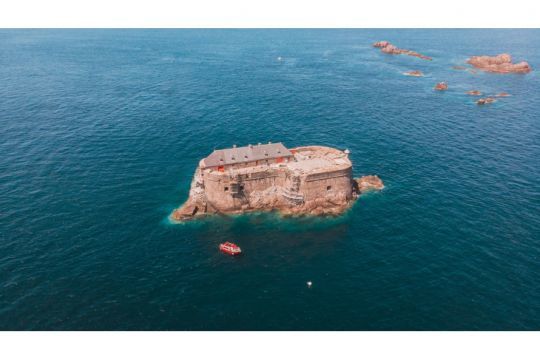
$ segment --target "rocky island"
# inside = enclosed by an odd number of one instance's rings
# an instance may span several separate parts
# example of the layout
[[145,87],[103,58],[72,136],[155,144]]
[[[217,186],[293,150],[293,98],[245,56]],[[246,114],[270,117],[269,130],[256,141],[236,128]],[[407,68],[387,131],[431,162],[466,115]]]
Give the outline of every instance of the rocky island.
[[286,215],[337,215],[349,208],[362,192],[381,189],[385,186],[377,176],[367,176],[357,179],[352,178],[352,164],[349,158],[349,152],[323,146],[307,146],[288,149],[281,143],[270,143],[216,150],[200,161],[192,181],[188,200],[179,208],[173,211],[171,218],[177,221],[187,220],[209,214],[236,214],[257,211],[277,211]]
[[512,63],[512,59],[511,55],[507,54],[500,54],[496,56],[474,56],[468,59],[466,62],[477,68],[486,72],[499,73],[528,73],[532,70],[530,66],[527,62],[523,61],[518,63]]
[[383,53],[391,54],[396,55],[403,54],[415,57],[417,57],[424,60],[432,60],[432,58],[411,50],[399,48],[387,41],[378,41],[373,44],[373,47],[380,48]]

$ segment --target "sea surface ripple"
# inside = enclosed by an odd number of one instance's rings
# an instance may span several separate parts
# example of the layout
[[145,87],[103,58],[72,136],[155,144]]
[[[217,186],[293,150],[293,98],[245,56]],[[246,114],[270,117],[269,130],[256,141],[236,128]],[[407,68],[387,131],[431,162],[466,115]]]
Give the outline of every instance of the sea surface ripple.
[[[394,30],[0,30],[0,330],[538,330],[540,326],[540,181],[540,30]],[[355,175],[378,174],[388,185],[383,192],[364,195],[346,215],[335,219],[285,218],[272,214],[212,218],[175,226],[166,221],[171,210],[185,200],[197,161],[216,148],[279,140],[291,147],[315,143],[350,150]],[[528,75],[499,75],[452,70],[470,56],[503,52],[530,63],[534,70]],[[389,56],[370,46],[379,39],[434,57],[431,62],[407,56]],[[486,107],[477,106],[465,91],[475,89],[490,94],[506,91],[512,95]],[[246,253],[238,259],[217,252],[219,242],[236,241]],[[427,75],[421,79],[401,75],[407,70],[421,70]],[[448,92],[433,92],[434,83],[448,81]]]

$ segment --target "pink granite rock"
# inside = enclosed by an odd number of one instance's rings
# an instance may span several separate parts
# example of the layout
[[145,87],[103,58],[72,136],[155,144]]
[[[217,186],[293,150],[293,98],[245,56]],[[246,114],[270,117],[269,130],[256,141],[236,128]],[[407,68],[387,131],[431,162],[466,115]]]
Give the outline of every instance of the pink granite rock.
[[391,44],[387,41],[380,41],[375,43],[374,42],[373,47],[382,48],[386,47],[387,46]]
[[528,73],[532,70],[530,66],[527,62],[523,61],[518,63],[512,63],[512,59],[511,55],[507,54],[500,54],[495,56],[474,56],[468,59],[467,62],[476,68],[487,72],[498,73]]
[[480,96],[483,94],[478,90],[469,90],[471,91],[467,91],[466,94],[474,96]]
[[482,98],[476,101],[477,105],[483,105],[492,103],[496,101],[495,99],[491,97],[486,97],[488,98]]
[[446,82],[440,82],[435,85],[434,89],[440,91],[444,91],[448,89],[448,86]]
[[384,184],[382,180],[376,175],[366,175],[368,176],[363,176],[354,180],[357,186],[358,190],[359,193],[363,193],[369,191],[377,190],[381,190],[384,188]]
[[418,70],[411,70],[413,71],[408,71],[404,73],[404,75],[416,77],[421,77],[425,75],[420,71]]
[[373,46],[377,48],[380,48],[383,53],[391,54],[396,55],[403,54],[411,56],[420,58],[426,60],[432,60],[432,58],[411,50],[405,49],[401,49],[392,44],[387,41],[379,41],[373,44]]

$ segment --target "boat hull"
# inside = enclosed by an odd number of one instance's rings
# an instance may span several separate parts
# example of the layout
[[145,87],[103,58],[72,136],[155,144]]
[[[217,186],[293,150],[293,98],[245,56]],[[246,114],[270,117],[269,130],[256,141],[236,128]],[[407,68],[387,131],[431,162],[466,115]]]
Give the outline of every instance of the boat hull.
[[221,252],[225,253],[229,255],[235,256],[241,254],[242,251],[241,250],[237,245],[229,243],[224,243],[226,244],[220,244],[219,248]]

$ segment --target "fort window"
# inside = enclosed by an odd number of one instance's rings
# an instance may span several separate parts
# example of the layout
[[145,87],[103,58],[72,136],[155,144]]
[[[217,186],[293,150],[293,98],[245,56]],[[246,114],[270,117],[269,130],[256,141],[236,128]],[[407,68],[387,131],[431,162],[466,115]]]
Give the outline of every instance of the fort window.
[[331,186],[327,186],[327,191],[330,191],[331,190]]
[[226,192],[230,189],[227,187],[228,186],[224,187],[224,191]]

